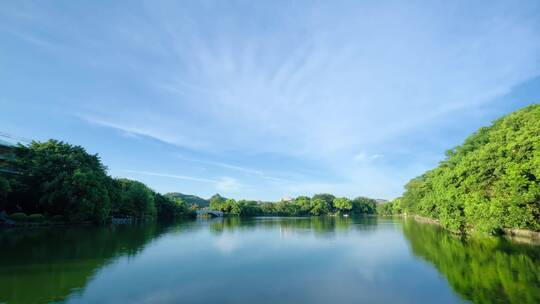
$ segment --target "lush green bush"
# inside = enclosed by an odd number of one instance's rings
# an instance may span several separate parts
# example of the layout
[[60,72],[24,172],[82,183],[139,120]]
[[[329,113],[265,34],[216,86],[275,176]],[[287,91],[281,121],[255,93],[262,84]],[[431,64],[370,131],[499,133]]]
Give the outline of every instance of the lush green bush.
[[24,213],[14,213],[10,215],[9,214],[9,218],[14,221],[17,222],[26,222],[28,220],[28,216]]
[[31,222],[39,223],[44,221],[45,219],[45,217],[41,214],[32,214],[28,216],[28,221]]
[[519,228],[540,231],[540,105],[531,105],[497,120],[489,127],[482,128],[465,140],[463,144],[447,152],[447,158],[436,168],[409,182],[401,200],[403,212],[425,216],[438,219],[443,226],[453,231],[466,231],[474,229],[491,233],[496,233],[506,228]]

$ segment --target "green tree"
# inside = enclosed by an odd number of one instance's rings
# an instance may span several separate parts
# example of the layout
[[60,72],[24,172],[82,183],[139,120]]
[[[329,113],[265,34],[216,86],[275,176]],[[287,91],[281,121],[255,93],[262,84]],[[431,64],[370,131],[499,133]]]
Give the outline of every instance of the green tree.
[[160,219],[165,219],[169,220],[177,218],[190,217],[195,217],[196,213],[187,206],[187,204],[179,198],[155,193],[154,196],[154,200],[156,207],[157,217]]
[[315,197],[311,199],[311,215],[319,216],[328,214],[331,210],[331,206],[324,198],[320,197]]
[[275,207],[275,204],[270,202],[265,202],[260,205],[261,211],[262,214],[267,215],[277,215],[277,211]]
[[[331,213],[335,209],[333,205],[333,202],[335,198],[335,196],[331,194],[324,193],[322,194],[316,194],[312,197],[311,202],[312,200],[312,214],[322,215]],[[315,212],[313,212],[313,208],[316,208]],[[315,204],[314,202],[316,199],[317,203]],[[324,200],[324,204],[320,202]]]
[[17,147],[15,152],[16,156],[14,164],[20,174],[13,178],[13,200],[27,213],[40,213],[59,214],[72,221],[81,221],[92,220],[98,222],[104,221],[108,218],[110,210],[110,202],[108,194],[106,168],[102,164],[98,156],[88,154],[81,146],[74,146],[55,140],[51,140],[42,143],[33,141],[28,147],[22,146]]
[[327,202],[328,205],[331,206],[332,206],[333,201],[335,198],[335,196],[331,194],[325,193],[321,193],[323,194],[316,194],[312,197],[312,201],[314,199],[322,199]]
[[358,197],[352,200],[352,212],[356,214],[372,214],[376,213],[377,205],[375,200],[365,197]]
[[154,192],[141,182],[131,180],[122,178],[117,180],[120,186],[120,199],[117,208],[115,208],[121,216],[131,216],[136,218],[155,217],[157,212],[154,200]]
[[241,200],[237,202],[233,202],[230,213],[237,216],[256,216],[262,214],[262,212],[261,208],[257,202],[253,201]]
[[110,212],[110,204],[108,192],[104,180],[106,177],[102,176],[98,176],[93,172],[76,169],[72,175],[62,176],[45,183],[42,186],[44,193],[39,202],[44,211],[53,214],[61,214],[67,219],[72,222],[79,222],[88,220],[92,220],[96,222],[103,222],[107,220]]
[[377,214],[382,215],[392,215],[393,213],[393,206],[392,202],[387,202],[385,203],[384,203],[377,205]]
[[221,209],[220,211],[228,213],[231,212],[232,208],[237,204],[235,200],[233,199],[226,199],[224,203],[221,205]]
[[298,196],[294,201],[295,204],[299,207],[300,211],[300,215],[307,215],[310,213],[311,209],[311,200],[309,197],[305,196]]
[[339,212],[345,213],[351,210],[353,206],[351,200],[348,200],[350,199],[343,197],[339,197],[341,198],[334,198],[333,203],[334,207],[339,210]]
[[497,233],[506,229],[518,228],[540,231],[540,105],[534,104],[496,120],[491,126],[481,128],[466,139],[462,145],[448,151],[445,158],[438,167],[407,183],[401,202],[402,213],[415,214],[438,219],[443,226],[452,231],[463,232],[472,229],[492,233]]
[[225,203],[226,199],[220,195],[218,194],[216,194],[210,198],[209,201],[210,201],[209,206],[211,210],[222,210],[222,205]]

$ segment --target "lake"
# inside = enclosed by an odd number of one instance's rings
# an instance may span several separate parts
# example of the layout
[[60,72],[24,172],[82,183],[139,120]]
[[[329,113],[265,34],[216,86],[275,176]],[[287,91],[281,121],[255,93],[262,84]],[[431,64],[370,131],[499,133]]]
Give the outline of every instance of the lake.
[[512,242],[502,238],[486,237],[461,239],[433,225],[395,218],[343,218],[330,217],[326,218],[230,218],[202,219],[169,224],[124,225],[102,227],[82,226],[0,230],[0,303],[44,303],[48,302],[71,303],[459,303],[463,302],[486,303],[540,303],[540,246]]

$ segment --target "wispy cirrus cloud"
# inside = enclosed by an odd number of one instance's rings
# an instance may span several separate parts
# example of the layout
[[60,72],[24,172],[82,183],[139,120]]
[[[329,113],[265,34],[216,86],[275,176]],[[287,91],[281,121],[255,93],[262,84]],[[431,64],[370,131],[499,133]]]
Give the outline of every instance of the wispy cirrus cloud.
[[169,178],[181,180],[213,184],[215,189],[219,191],[223,191],[227,192],[234,191],[250,187],[247,185],[242,183],[235,178],[226,176],[213,179],[191,176],[182,175],[157,172],[144,171],[124,169],[123,172],[139,175],[144,175],[148,176]]
[[216,180],[198,177],[189,176],[173,174],[164,173],[156,172],[144,171],[134,170],[124,169],[123,172],[131,173],[141,175],[153,176],[171,178],[183,180],[200,182],[207,183],[219,184],[221,182],[220,180]]
[[291,180],[273,176],[269,175],[262,171],[230,164],[221,162],[205,160],[191,158],[180,155],[177,155],[178,158],[185,161],[202,164],[219,167],[239,172],[258,177],[272,181],[281,182],[291,182]]
[[[538,75],[537,55],[540,45],[534,19],[523,15],[523,11],[500,4],[482,12],[483,6],[455,6],[454,13],[461,14],[459,29],[471,29],[462,35],[455,34],[455,17],[444,10],[412,4],[403,5],[331,5],[315,2],[306,8],[315,15],[300,14],[307,9],[291,10],[282,24],[273,22],[273,15],[262,9],[253,9],[253,18],[245,18],[231,23],[209,22],[207,16],[217,13],[219,6],[204,9],[200,15],[190,13],[191,6],[169,4],[146,7],[161,22],[149,25],[164,48],[169,49],[170,57],[163,55],[169,66],[144,66],[154,71],[151,84],[158,84],[157,92],[167,94],[173,112],[183,116],[163,114],[158,124],[166,127],[152,129],[152,135],[178,144],[202,138],[209,144],[208,149],[244,150],[304,157],[323,158],[331,160],[369,145],[382,144],[415,128],[432,124],[442,117],[470,108],[475,108],[508,92],[517,84]],[[114,115],[109,118],[118,126],[138,124]],[[262,40],[258,32],[260,24],[274,24]],[[377,20],[362,18],[364,14],[389,16],[393,18]],[[167,11],[184,11],[174,19]],[[520,56],[509,56],[516,51],[515,45],[520,45]],[[245,25],[254,25],[254,31],[243,31]],[[138,24],[124,24],[135,32]],[[331,30],[326,29],[326,24],[336,24]],[[168,134],[169,130],[182,131],[178,134]],[[182,138],[182,134],[191,134],[188,140]],[[481,15],[468,14],[471,9]],[[139,40],[150,39],[145,34]],[[164,111],[158,108],[147,111]]]
[[[17,100],[18,95],[36,93],[27,98],[37,104],[44,98],[88,124],[116,130],[126,136],[151,138],[170,145],[167,161],[175,172],[189,172],[178,177],[201,176],[216,187],[259,197],[277,197],[300,191],[335,191],[344,195],[397,196],[404,181],[437,163],[445,151],[482,124],[487,124],[494,117],[487,115],[471,115],[492,107],[497,100],[540,75],[540,8],[535,1],[475,3],[460,1],[450,3],[314,1],[301,3],[249,2],[164,2],[154,3],[133,1],[127,11],[123,5],[107,7],[107,14],[101,14],[103,7],[93,4],[75,4],[67,8],[48,2],[6,2],[0,4],[0,32],[7,60],[6,83],[21,85],[3,91],[5,100]],[[186,150],[197,156],[182,160],[209,167],[205,174],[176,160]],[[36,70],[41,87],[26,93],[20,87],[28,87],[28,74]],[[66,129],[63,124],[36,117],[33,122],[59,124],[58,129]],[[154,152],[145,151],[147,155],[136,155],[151,163]],[[29,55],[29,45],[39,56]],[[216,177],[225,169],[227,178]],[[63,52],[49,52],[59,46]]]
[[365,152],[360,152],[354,156],[354,161],[359,162],[368,162],[373,161],[377,159],[381,158],[385,155],[379,154],[369,154]]
[[236,191],[246,186],[242,185],[237,179],[230,177],[222,177],[217,183],[216,187],[218,190],[225,191]]
[[129,136],[135,137],[140,136],[152,138],[159,141],[181,147],[186,147],[194,149],[203,149],[208,146],[204,143],[193,140],[180,135],[174,130],[163,130],[149,122],[144,124],[138,123],[129,124],[125,123],[123,124],[114,122],[105,118],[98,118],[90,115],[77,113],[74,115],[91,124],[109,128],[117,130]]

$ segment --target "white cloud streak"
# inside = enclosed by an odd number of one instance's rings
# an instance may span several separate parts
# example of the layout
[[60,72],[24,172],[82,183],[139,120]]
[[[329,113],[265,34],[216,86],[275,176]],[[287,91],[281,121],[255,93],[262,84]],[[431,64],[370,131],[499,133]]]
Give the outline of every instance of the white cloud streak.
[[160,177],[170,178],[188,181],[207,183],[213,184],[216,190],[221,191],[230,192],[234,192],[243,189],[249,188],[250,186],[242,183],[236,179],[232,177],[225,176],[217,179],[211,179],[191,176],[172,174],[156,172],[133,170],[124,169],[123,172],[141,175]]
[[230,177],[222,177],[217,183],[216,188],[221,191],[236,191],[242,188],[243,186],[239,181],[234,178]]
[[371,155],[364,152],[360,152],[354,156],[354,160],[358,162],[370,162],[383,157],[383,155],[381,154],[371,154]]
[[177,155],[178,158],[185,161],[214,166],[215,166],[252,175],[265,179],[272,181],[281,182],[291,182],[290,180],[272,176],[267,174],[262,171],[243,167],[226,163],[213,161],[203,160],[185,157],[181,155]]
[[[413,153],[398,160],[386,150],[390,147],[422,150],[410,143],[419,130],[426,132],[424,142],[441,134],[451,117],[454,124],[467,113],[485,106],[540,74],[540,11],[535,1],[520,1],[519,5],[503,1],[485,3],[465,1],[449,2],[385,2],[309,1],[285,7],[277,2],[239,2],[234,6],[227,2],[214,2],[210,5],[197,2],[138,3],[129,10],[114,8],[99,22],[37,5],[29,8],[14,2],[1,5],[14,16],[1,19],[0,30],[43,49],[62,45],[62,56],[79,65],[95,86],[84,83],[66,107],[78,117],[92,124],[115,129],[132,136],[144,136],[206,155],[238,155],[224,158],[241,165],[243,155],[257,156],[259,163],[270,162],[277,172],[287,171],[291,163],[311,162],[318,176],[292,182],[262,171],[212,160],[188,160],[245,174],[278,184],[290,183],[298,189],[316,186],[352,193],[359,189],[394,189],[428,162],[422,160],[406,166],[395,165],[411,161]],[[239,177],[228,179],[207,179],[222,188],[239,189]],[[89,16],[90,5],[80,13]],[[268,183],[259,183],[262,193]],[[77,23],[76,28],[62,26]],[[393,190],[387,196],[398,194]]]
[[196,177],[181,175],[162,173],[156,172],[144,171],[132,170],[124,169],[123,172],[131,173],[141,175],[153,176],[171,178],[190,181],[209,183],[212,183],[218,185],[223,181],[220,180],[215,180],[204,178]]

